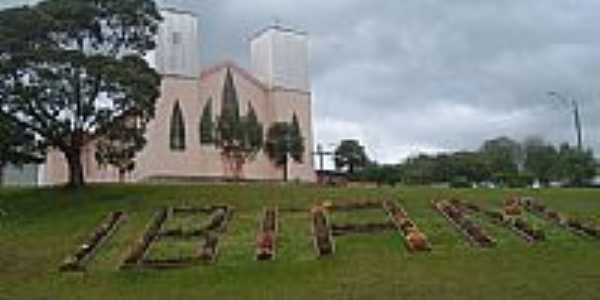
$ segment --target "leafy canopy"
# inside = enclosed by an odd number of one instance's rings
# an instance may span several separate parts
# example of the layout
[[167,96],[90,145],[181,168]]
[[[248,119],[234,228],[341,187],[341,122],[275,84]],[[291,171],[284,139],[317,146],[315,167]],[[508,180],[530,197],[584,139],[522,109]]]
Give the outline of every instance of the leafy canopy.
[[277,167],[283,167],[284,173],[284,180],[287,180],[287,167],[290,158],[298,163],[302,163],[305,150],[304,139],[295,113],[291,122],[275,122],[269,129],[265,145],[265,150],[267,155]]
[[367,166],[369,161],[364,148],[357,140],[343,140],[340,144],[336,149],[335,154],[335,164],[337,169],[347,167],[350,174],[354,173],[355,169]]
[[32,7],[27,6],[0,11],[0,114],[24,130],[34,133],[42,146],[55,148],[63,152],[69,163],[71,185],[80,185],[84,183],[80,156],[82,147],[99,132],[110,135],[114,130],[122,130],[116,121],[125,116],[135,119],[140,130],[133,134],[119,136],[123,140],[138,140],[147,123],[154,117],[155,102],[159,95],[160,77],[141,57],[155,47],[154,38],[161,18],[153,0],[45,0]]
[[0,116],[0,142],[0,168],[10,163],[18,166],[30,163],[38,163],[43,161],[42,155],[43,151],[38,146],[33,133],[29,131],[24,131],[15,124],[6,118]]

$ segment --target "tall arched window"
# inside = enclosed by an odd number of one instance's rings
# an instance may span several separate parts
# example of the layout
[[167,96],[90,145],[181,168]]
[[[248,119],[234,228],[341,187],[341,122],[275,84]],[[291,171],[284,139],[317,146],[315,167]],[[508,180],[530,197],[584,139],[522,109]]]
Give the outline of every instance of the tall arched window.
[[201,145],[209,145],[214,143],[214,136],[215,132],[212,109],[212,98],[209,98],[203,110],[201,117],[199,126],[200,140]]
[[185,133],[185,124],[182,112],[178,100],[174,106],[170,122],[170,146],[171,150],[178,151],[184,151],[186,146],[185,138],[186,134]]

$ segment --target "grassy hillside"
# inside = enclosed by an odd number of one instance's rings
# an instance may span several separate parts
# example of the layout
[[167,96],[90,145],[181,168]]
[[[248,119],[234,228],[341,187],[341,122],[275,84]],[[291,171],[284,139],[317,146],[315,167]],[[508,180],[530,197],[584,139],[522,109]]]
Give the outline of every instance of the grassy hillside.
[[[499,207],[503,200],[510,195],[530,195],[542,198],[549,207],[600,224],[600,190],[558,190],[530,191],[407,189],[331,189],[295,186],[219,186],[105,186],[91,187],[76,193],[63,190],[0,190],[0,207],[6,214],[0,217],[0,299],[146,299],[359,299],[556,299],[568,297],[572,299],[593,299],[600,295],[600,241],[578,237],[539,219],[531,219],[546,231],[547,241],[531,247],[506,229],[485,223],[484,228],[498,240],[497,248],[488,250],[474,249],[438,214],[431,208],[430,200],[440,197],[457,197],[491,207]],[[309,209],[315,203],[327,200],[337,203],[391,197],[404,206],[412,218],[427,235],[433,247],[433,252],[424,254],[409,254],[404,246],[402,236],[395,232],[373,235],[360,235],[336,238],[336,256],[326,259],[316,259],[310,235],[310,219],[308,214],[282,214],[277,260],[270,262],[255,262],[254,257],[254,242],[263,206],[275,205],[281,208]],[[117,270],[135,241],[140,238],[153,213],[162,206],[202,206],[226,203],[235,207],[235,214],[228,231],[223,238],[218,259],[214,265],[167,271],[121,271]],[[100,250],[85,274],[65,274],[58,272],[58,266],[89,234],[108,213],[115,210],[123,210],[129,214],[128,220]],[[364,214],[332,215],[332,221],[378,220],[377,211]],[[381,211],[381,221],[386,221],[386,215]]]

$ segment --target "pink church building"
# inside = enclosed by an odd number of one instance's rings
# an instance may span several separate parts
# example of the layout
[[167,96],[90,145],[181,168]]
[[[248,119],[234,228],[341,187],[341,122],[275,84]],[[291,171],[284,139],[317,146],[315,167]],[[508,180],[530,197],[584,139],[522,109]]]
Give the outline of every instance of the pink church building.
[[[161,97],[157,100],[156,117],[149,125],[147,132],[147,145],[137,156],[135,169],[125,177],[128,182],[140,182],[158,180],[191,180],[206,181],[227,179],[232,177],[219,150],[214,144],[203,143],[201,135],[201,120],[204,111],[209,105],[215,117],[220,112],[225,82],[230,79],[236,91],[241,115],[245,115],[249,105],[253,107],[259,120],[264,126],[264,135],[273,122],[290,122],[296,114],[304,140],[305,150],[302,163],[291,162],[288,167],[289,179],[310,182],[316,181],[312,157],[313,141],[312,114],[312,101],[308,67],[308,37],[306,33],[279,26],[272,26],[258,32],[250,39],[251,70],[246,70],[230,61],[203,68],[199,68],[199,53],[198,22],[196,16],[191,13],[172,9],[166,9],[162,11],[164,21],[159,30],[157,49],[147,56],[147,61],[163,76]],[[267,181],[282,179],[283,170],[272,162],[262,149],[255,158],[246,162],[241,171],[241,179]],[[111,167],[97,165],[94,141],[90,141],[83,154],[84,174],[88,182],[115,182],[119,180],[118,171]],[[40,169],[40,184],[51,185],[66,183],[68,177],[66,161],[60,152],[50,151],[46,162]]]

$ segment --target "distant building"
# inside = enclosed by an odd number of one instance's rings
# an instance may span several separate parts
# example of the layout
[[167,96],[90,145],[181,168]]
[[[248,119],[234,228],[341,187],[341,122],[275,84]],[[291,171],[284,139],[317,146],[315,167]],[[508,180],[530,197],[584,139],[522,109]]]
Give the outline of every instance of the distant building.
[[13,186],[37,186],[41,180],[40,176],[40,172],[43,169],[39,166],[30,164],[19,167],[11,165],[5,167],[3,171],[2,178],[2,182],[0,182],[0,185]]
[[[166,8],[162,13],[164,21],[159,30],[157,49],[147,55],[147,60],[163,77],[161,97],[157,102],[155,119],[149,124],[147,135],[148,143],[143,151],[137,157],[135,170],[127,176],[127,181],[134,182],[156,179],[179,179],[216,180],[231,177],[230,173],[216,145],[201,143],[200,124],[203,111],[207,105],[212,106],[213,118],[219,115],[225,82],[230,79],[238,96],[241,115],[245,115],[249,105],[253,107],[266,132],[272,123],[282,121],[291,121],[294,114],[297,116],[305,142],[304,163],[289,163],[289,179],[312,182],[316,180],[312,158],[313,140],[311,103],[312,99],[308,68],[308,37],[306,33],[278,26],[272,26],[258,32],[250,41],[252,70],[245,70],[233,62],[223,62],[200,70],[199,63],[200,42],[198,35],[198,20],[192,13]],[[103,167],[96,164],[93,139],[83,150],[84,176],[88,182],[114,182],[118,180],[118,171],[110,167]],[[68,168],[64,156],[59,151],[51,151],[44,166],[40,168],[39,183],[52,185],[66,183],[68,178]],[[241,179],[254,180],[280,180],[283,172],[271,162],[261,150],[256,159],[244,165]]]
[[316,170],[317,178],[317,183],[321,185],[343,186],[348,184],[349,180],[347,173],[331,170]]

